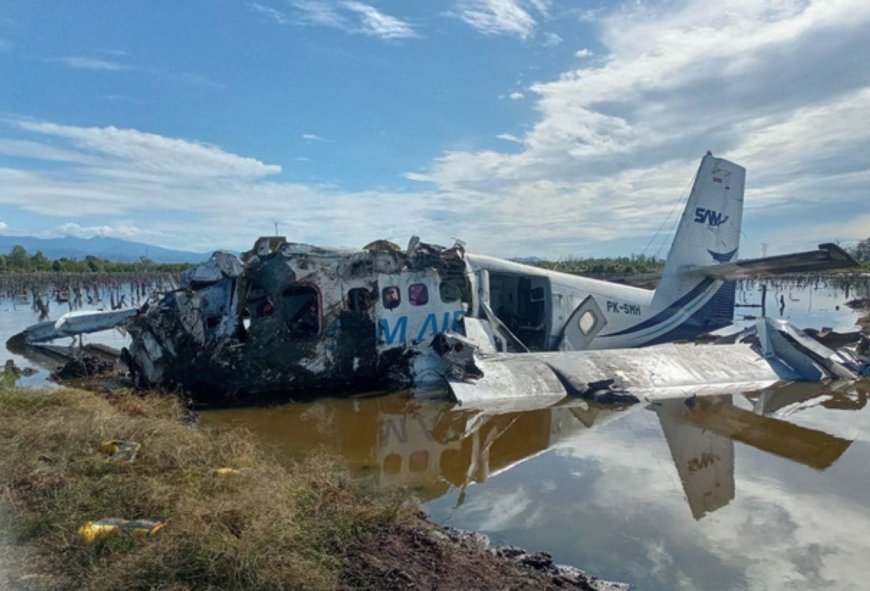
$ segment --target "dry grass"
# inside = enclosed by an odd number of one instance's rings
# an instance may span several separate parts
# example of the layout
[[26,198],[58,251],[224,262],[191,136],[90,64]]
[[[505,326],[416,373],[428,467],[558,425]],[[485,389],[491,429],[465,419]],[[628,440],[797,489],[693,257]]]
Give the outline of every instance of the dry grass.
[[[20,542],[34,546],[68,579],[70,589],[99,590],[172,589],[329,589],[337,586],[349,554],[377,532],[401,522],[409,515],[400,499],[376,499],[360,491],[340,466],[324,455],[287,467],[264,455],[243,431],[215,433],[180,423],[181,410],[174,398],[113,394],[110,400],[81,390],[65,389],[48,392],[0,389],[0,489],[13,517],[10,525]],[[84,522],[108,517],[161,519],[167,526],[155,536],[143,539],[122,535],[106,538],[88,546],[77,540],[76,530]],[[96,450],[104,439],[129,439],[143,444],[135,463],[110,462]],[[239,477],[217,478],[212,471],[225,465],[243,471]]]

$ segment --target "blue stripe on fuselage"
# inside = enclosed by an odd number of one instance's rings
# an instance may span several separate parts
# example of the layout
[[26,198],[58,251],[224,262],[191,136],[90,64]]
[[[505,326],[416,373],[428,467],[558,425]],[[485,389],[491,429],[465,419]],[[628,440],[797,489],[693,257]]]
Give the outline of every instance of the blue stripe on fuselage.
[[683,322],[672,329],[643,344],[644,346],[676,341],[683,339],[690,339],[702,334],[717,330],[733,323],[733,307],[735,292],[735,285],[732,280],[724,283],[704,305]]
[[668,307],[651,318],[641,323],[618,332],[602,335],[599,338],[625,335],[634,333],[666,321],[676,314],[712,284],[714,280],[711,278],[704,278],[698,285]]

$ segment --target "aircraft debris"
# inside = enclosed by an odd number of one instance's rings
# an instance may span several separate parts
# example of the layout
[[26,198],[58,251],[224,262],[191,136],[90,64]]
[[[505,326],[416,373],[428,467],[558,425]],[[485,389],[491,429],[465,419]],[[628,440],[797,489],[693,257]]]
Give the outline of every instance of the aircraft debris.
[[140,385],[180,387],[202,400],[269,393],[344,392],[408,386],[445,386],[460,402],[478,404],[508,399],[555,399],[567,396],[656,398],[752,389],[783,379],[819,379],[855,376],[858,368],[805,334],[785,324],[758,323],[753,341],[706,346],[662,344],[696,337],[732,324],[735,299],[734,278],[805,269],[840,268],[858,264],[836,245],[821,245],[818,251],[743,261],[736,260],[742,219],[744,168],[709,154],[703,158],[658,286],[654,291],[595,280],[468,253],[460,241],[448,249],[412,238],[406,250],[386,240],[374,241],[361,250],[338,250],[288,242],[282,237],[263,237],[241,257],[218,251],[209,260],[185,272],[177,289],[157,293],[140,308],[88,314],[76,313],[29,327],[23,335],[27,344],[124,325],[132,342],[121,358]]

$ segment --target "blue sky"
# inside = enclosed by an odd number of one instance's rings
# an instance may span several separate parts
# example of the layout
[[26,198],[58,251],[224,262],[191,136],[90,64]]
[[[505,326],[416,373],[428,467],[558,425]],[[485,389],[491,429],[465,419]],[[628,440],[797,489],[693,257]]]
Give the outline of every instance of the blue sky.
[[404,244],[412,234],[445,245],[460,237],[475,251],[498,255],[585,256],[642,252],[662,255],[699,159],[708,148],[748,167],[742,255],[810,248],[822,240],[850,244],[870,235],[870,125],[870,67],[870,3],[863,0],[751,0],[636,2],[537,0],[453,0],[438,2],[299,0],[149,2],[0,2],[0,233],[48,236],[114,236],[188,250],[243,249],[275,227],[295,241],[355,248],[382,236]]

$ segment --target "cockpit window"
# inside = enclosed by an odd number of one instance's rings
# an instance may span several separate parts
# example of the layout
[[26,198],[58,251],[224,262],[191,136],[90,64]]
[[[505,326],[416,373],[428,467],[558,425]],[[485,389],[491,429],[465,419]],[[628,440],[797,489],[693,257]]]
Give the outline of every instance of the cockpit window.
[[382,298],[383,306],[388,309],[393,309],[397,307],[401,304],[401,293],[398,286],[388,286],[382,289]]
[[428,303],[429,299],[427,285],[420,283],[410,284],[408,288],[408,301],[413,306],[422,306]]

